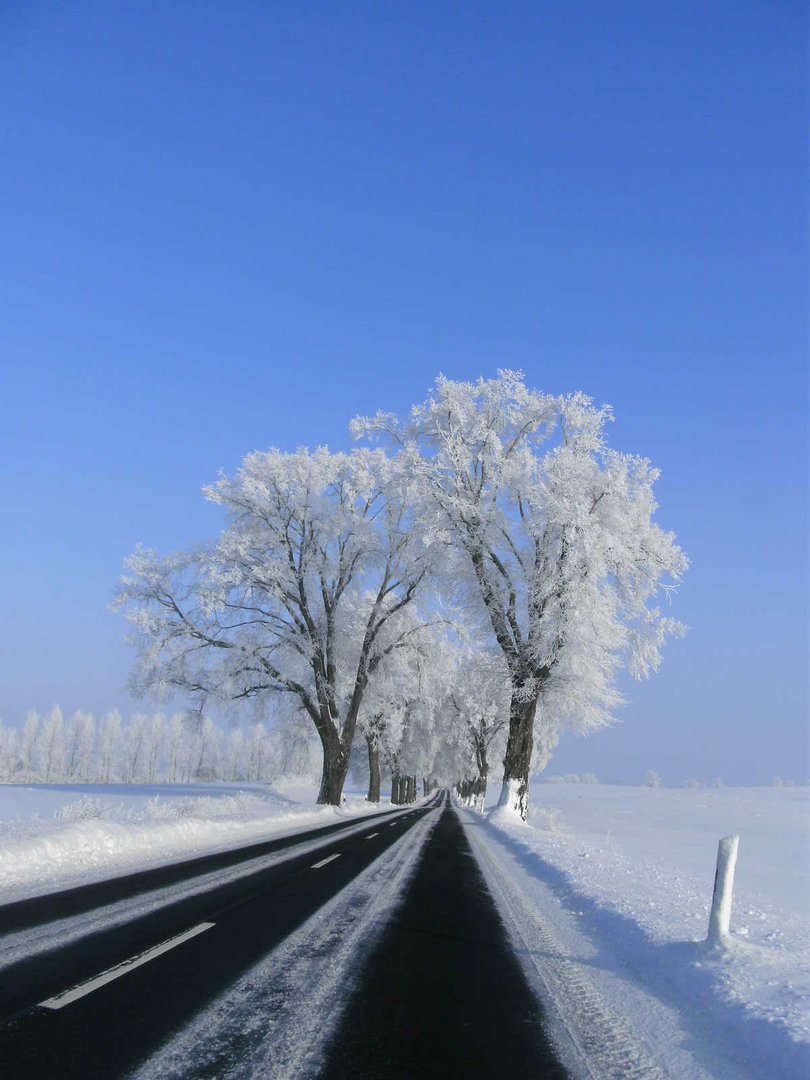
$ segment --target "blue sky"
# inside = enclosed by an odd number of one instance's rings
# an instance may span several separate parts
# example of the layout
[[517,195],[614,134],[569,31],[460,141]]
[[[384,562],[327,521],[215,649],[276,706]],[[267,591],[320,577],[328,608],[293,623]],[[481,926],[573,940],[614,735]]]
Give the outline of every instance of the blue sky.
[[621,725],[587,741],[566,740],[549,768],[638,783],[650,767],[674,784],[694,776],[747,783],[807,775],[807,455],[804,5],[786,0],[653,4],[639,2],[425,3],[11,3],[0,8],[0,504],[2,508],[0,718],[18,723],[28,708],[131,708],[124,685],[130,662],[122,619],[106,612],[125,555],[140,541],[166,551],[214,534],[221,523],[198,489],[255,447],[347,446],[350,416],[420,401],[438,372],[463,379],[521,367],[532,385],[552,393],[580,389],[614,406],[613,446],[650,457],[662,470],[659,521],[676,532],[693,563],[675,608],[692,632],[669,648],[661,674],[630,692]]

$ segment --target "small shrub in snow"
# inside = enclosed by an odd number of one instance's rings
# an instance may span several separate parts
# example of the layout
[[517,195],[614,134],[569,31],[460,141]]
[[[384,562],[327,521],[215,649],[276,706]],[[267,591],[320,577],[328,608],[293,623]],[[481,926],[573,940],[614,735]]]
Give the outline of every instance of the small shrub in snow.
[[99,819],[105,816],[106,811],[98,799],[86,795],[77,801],[63,807],[56,811],[54,816],[57,821],[64,823],[87,820]]
[[581,775],[580,782],[584,784],[599,784],[598,777],[593,773],[586,773]]
[[661,785],[661,778],[655,771],[651,770],[647,773],[645,784],[646,786],[652,788],[659,788]]

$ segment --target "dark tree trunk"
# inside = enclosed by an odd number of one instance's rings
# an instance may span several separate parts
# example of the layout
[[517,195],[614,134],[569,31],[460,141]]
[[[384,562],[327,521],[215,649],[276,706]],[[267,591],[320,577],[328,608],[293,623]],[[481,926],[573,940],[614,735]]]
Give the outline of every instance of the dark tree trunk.
[[526,702],[520,691],[520,686],[513,690],[510,706],[509,730],[504,765],[503,785],[499,805],[517,811],[522,819],[526,821],[528,809],[528,789],[532,755],[534,722],[537,705],[536,696]]
[[395,805],[400,805],[400,777],[398,773],[392,773],[391,786],[391,803]]
[[368,788],[367,801],[375,803],[380,803],[381,780],[379,754],[379,750],[375,738],[367,738],[367,743],[369,767],[369,783]]
[[475,740],[476,759],[478,770],[478,776],[475,781],[475,788],[474,792],[476,803],[480,803],[479,809],[483,811],[486,796],[488,772],[487,745],[485,737],[480,731]]
[[317,803],[338,806],[341,804],[343,789],[349,766],[349,754],[344,751],[337,733],[333,728],[325,733],[321,733],[323,756],[322,778]]
[[480,772],[474,783],[474,792],[476,805],[482,812],[486,801],[487,781],[487,771],[485,770]]

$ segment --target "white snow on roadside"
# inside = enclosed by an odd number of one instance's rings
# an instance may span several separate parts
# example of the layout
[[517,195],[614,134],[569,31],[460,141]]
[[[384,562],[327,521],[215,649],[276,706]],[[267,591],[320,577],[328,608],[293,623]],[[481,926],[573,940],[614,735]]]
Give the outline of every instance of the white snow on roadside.
[[5,903],[135,871],[330,824],[378,811],[380,807],[367,803],[360,794],[349,794],[341,808],[316,806],[313,786],[287,785],[281,791],[261,785],[218,785],[86,785],[0,785],[0,903]]
[[[807,917],[809,794],[805,789],[659,789],[533,784],[530,820],[525,826],[494,810],[487,821],[466,813],[472,840],[519,948],[541,983],[550,964],[562,982],[581,986],[580,1002],[590,1001],[591,1019],[570,1000],[562,1027],[586,1033],[602,1026],[625,1050],[633,1043],[641,1061],[646,1055],[667,1075],[681,1077],[782,1078],[810,1076],[810,928]],[[704,947],[718,838],[733,832],[741,837],[729,947],[719,954]],[[603,1062],[594,1075],[611,1074]],[[554,989],[546,986],[541,995],[554,998]],[[626,1062],[617,1075],[632,1074]]]

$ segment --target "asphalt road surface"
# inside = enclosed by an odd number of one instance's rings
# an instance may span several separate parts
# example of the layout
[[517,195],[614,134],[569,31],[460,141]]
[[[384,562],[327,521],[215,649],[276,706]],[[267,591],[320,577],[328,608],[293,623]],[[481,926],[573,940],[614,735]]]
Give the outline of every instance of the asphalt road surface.
[[423,1077],[497,1080],[508,1077],[557,1078],[566,1077],[544,1035],[542,1011],[528,987],[454,809],[447,804],[429,840],[402,905],[370,957],[362,979],[329,1046],[321,1080],[368,1080],[392,1077]]
[[[503,1077],[515,1071],[527,1076],[564,1076],[544,1040],[541,1013],[527,986],[466,841],[457,813],[439,796],[425,806],[387,813],[62,893],[0,907],[0,949],[20,931],[33,936],[53,920],[96,912],[111,904],[166,888],[169,899],[135,918],[20,959],[0,971],[0,1074],[4,1079],[124,1077],[326,903],[427,814],[439,814],[398,914],[382,935],[330,1047],[323,1078],[401,1077]],[[171,897],[172,886],[230,867],[240,876],[178,899]],[[285,861],[253,870],[251,862],[281,852]],[[323,843],[315,850],[295,851],[316,838]]]
[[[234,852],[102,884],[0,908],[0,933],[31,926],[37,912],[37,923],[89,911],[130,894],[154,890],[162,875],[165,884],[249,859],[288,847],[290,857],[281,863],[157,909],[134,921],[89,935],[70,944],[18,962],[0,971],[0,1075],[5,1079],[123,1077],[194,1014],[211,1001],[370,864],[439,801],[406,816],[400,811],[374,817],[330,828],[335,842],[297,856],[294,848],[325,833],[318,830],[275,841]],[[92,982],[120,965],[117,977],[97,985]],[[69,995],[78,987],[88,991],[74,998]]]

